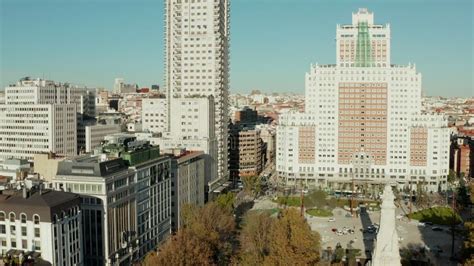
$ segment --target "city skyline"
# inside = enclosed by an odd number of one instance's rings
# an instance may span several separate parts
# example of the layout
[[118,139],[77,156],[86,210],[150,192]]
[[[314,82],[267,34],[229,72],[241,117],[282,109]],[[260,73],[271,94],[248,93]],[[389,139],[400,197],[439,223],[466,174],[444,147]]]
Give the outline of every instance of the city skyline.
[[[252,9],[249,1],[233,1],[231,16],[231,48],[230,93],[247,93],[254,89],[259,89],[263,92],[293,92],[302,94],[304,90],[304,73],[310,63],[334,63],[334,24],[349,22],[343,15],[363,6],[376,13],[376,20],[383,24],[390,23],[394,37],[392,44],[392,63],[397,64],[415,63],[423,76],[422,88],[426,95],[455,96],[472,95],[473,86],[472,75],[472,2],[460,0],[455,3],[444,1],[435,1],[426,7],[422,1],[387,1],[383,4],[367,1],[341,2],[329,4],[325,1],[271,1],[272,6],[268,6],[269,1],[252,1]],[[127,81],[146,87],[156,84],[164,85],[163,52],[163,1],[140,0],[139,5],[129,0],[111,1],[77,1],[65,5],[55,0],[48,0],[37,3],[29,0],[13,1],[6,0],[1,2],[0,37],[1,62],[0,83],[1,89],[24,76],[41,77],[72,82],[90,87],[113,87],[113,78],[122,77]],[[403,53],[407,48],[414,52],[408,54]],[[270,26],[280,30],[268,30]],[[30,35],[26,39],[25,31]],[[278,60],[286,64],[277,64]]]

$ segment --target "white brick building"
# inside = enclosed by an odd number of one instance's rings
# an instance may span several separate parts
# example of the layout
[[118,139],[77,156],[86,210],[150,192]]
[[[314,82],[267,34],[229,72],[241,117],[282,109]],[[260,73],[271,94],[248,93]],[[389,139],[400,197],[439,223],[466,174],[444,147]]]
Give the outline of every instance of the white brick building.
[[144,98],[142,101],[142,127],[143,131],[155,133],[160,133],[164,132],[168,130],[168,119],[167,117],[168,103],[167,99],[163,98]]
[[91,89],[81,88],[65,83],[57,83],[52,81],[37,79],[23,78],[14,85],[5,88],[5,104],[0,104],[0,159],[11,158],[9,157],[32,160],[34,154],[52,152],[62,155],[71,156],[77,154],[77,120],[87,116],[95,116],[95,91]]
[[277,170],[279,175],[286,184],[293,185],[303,183],[309,186],[329,187],[338,189],[341,183],[350,182],[353,178],[363,183],[371,183],[396,182],[404,188],[422,181],[426,189],[433,190],[444,189],[449,165],[449,132],[446,119],[440,116],[421,114],[421,74],[417,72],[415,65],[400,66],[390,64],[390,25],[374,25],[373,14],[362,8],[353,15],[352,25],[337,25],[337,65],[312,65],[305,78],[306,84],[305,113],[290,113],[281,116],[277,132]]

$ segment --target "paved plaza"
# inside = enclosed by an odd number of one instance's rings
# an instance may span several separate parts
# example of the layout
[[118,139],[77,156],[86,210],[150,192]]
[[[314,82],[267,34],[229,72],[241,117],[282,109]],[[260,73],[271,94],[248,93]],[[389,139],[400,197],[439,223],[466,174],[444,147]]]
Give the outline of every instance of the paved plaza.
[[[313,230],[319,232],[321,236],[321,247],[324,249],[330,247],[334,250],[338,242],[343,248],[347,248],[349,243],[354,249],[360,249],[363,256],[371,256],[373,249],[374,240],[376,233],[361,232],[361,229],[367,229],[371,224],[380,224],[380,211],[369,212],[369,213],[362,211],[362,214],[357,217],[345,217],[349,212],[343,209],[337,208],[333,211],[335,221],[329,221],[329,218],[323,218],[306,215],[307,220]],[[431,226],[419,226],[416,220],[410,221],[405,217],[396,221],[397,232],[400,239],[400,248],[405,248],[415,246],[424,246],[431,251],[427,252],[430,261],[437,265],[455,265],[457,264],[448,260],[451,254],[451,235],[447,226],[436,226],[442,228],[442,231],[433,231]],[[253,209],[269,209],[276,208],[277,204],[273,202],[268,198],[256,200]],[[338,229],[342,231],[344,227],[355,230],[353,234],[348,233],[341,235],[337,235],[332,229]],[[461,247],[461,240],[456,237],[455,246],[455,250],[459,251]],[[401,209],[397,207],[396,214],[398,216],[403,214]],[[438,247],[442,252],[434,252]]]

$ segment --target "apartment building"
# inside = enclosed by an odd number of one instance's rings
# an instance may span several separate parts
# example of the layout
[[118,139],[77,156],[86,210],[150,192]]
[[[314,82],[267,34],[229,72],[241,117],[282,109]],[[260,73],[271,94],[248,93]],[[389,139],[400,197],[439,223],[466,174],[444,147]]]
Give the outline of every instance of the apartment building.
[[77,112],[76,105],[72,104],[17,104],[11,105],[7,104],[5,105],[0,105],[0,159],[15,158],[22,159],[33,160],[34,154],[52,152],[67,156],[73,156],[77,154],[76,140]]
[[117,134],[106,137],[104,145],[96,151],[98,155],[90,155],[80,156],[59,162],[57,175],[53,180],[54,189],[74,192],[80,195],[83,219],[83,234],[84,244],[82,250],[87,255],[84,260],[86,265],[127,265],[140,260],[149,252],[166,239],[170,232],[171,218],[171,194],[170,161],[169,157],[159,155],[159,148],[151,146],[145,141],[138,141],[134,136],[126,134]]
[[92,124],[84,126],[84,139],[82,144],[79,140],[77,145],[81,144],[81,150],[87,153],[91,152],[98,147],[100,147],[102,142],[106,136],[122,132],[121,124],[112,124],[94,123]]
[[135,84],[126,84],[124,79],[122,78],[116,78],[114,82],[114,92],[121,94],[128,93],[136,93],[137,91],[138,86]]
[[229,167],[231,178],[231,180],[235,182],[246,176],[256,176],[260,174],[264,168],[266,151],[266,146],[261,137],[261,131],[254,127],[248,127],[238,124],[231,124],[229,132]]
[[228,0],[217,1],[191,0],[176,1],[165,0],[165,85],[166,97],[168,101],[168,123],[170,128],[173,121],[171,117],[174,112],[179,111],[170,104],[173,98],[182,99],[192,97],[206,98],[210,96],[214,97],[214,135],[217,140],[217,153],[215,157],[217,164],[217,176],[209,183],[210,190],[213,190],[228,179],[227,154],[228,123],[229,119],[228,115],[229,73],[229,40],[230,36],[229,19],[229,12],[230,8]]
[[0,195],[0,253],[5,257],[26,259],[30,257],[36,260],[41,260],[52,265],[63,265],[68,266],[83,265],[82,238],[82,222],[79,195],[60,191],[44,190],[37,188],[28,190],[24,188],[23,190],[4,190]]
[[172,191],[172,230],[177,231],[182,225],[182,210],[186,204],[197,206],[202,206],[205,202],[205,170],[205,154],[201,151],[187,151],[184,149],[171,149],[162,151],[171,157],[171,169]]
[[421,182],[426,190],[436,191],[445,188],[449,165],[449,131],[446,118],[440,115],[422,114],[421,99],[421,85],[422,77],[414,65],[395,65],[390,63],[390,25],[374,24],[374,14],[366,9],[360,9],[352,15],[352,23],[347,25],[338,25],[336,33],[336,64],[325,65],[315,64],[305,76],[305,113],[290,112],[281,116],[277,130],[277,169],[279,177],[288,185],[300,185],[322,187],[334,190],[340,190],[351,183],[353,179],[363,185],[369,185],[389,182],[396,183],[401,187],[412,187]]
[[142,127],[143,131],[147,132],[158,133],[166,132],[168,129],[168,120],[167,116],[168,104],[168,100],[162,97],[152,97],[148,98],[144,98],[142,101]]
[[452,148],[452,155],[451,153],[453,164],[453,169],[455,173],[458,177],[474,177],[474,141],[468,137],[456,137],[455,142]]
[[32,160],[35,153],[53,152],[61,155],[72,156],[77,154],[76,142],[77,122],[86,117],[95,116],[95,91],[87,88],[82,88],[65,83],[58,83],[53,81],[38,79],[23,78],[13,85],[5,88],[5,104],[0,105],[0,159],[15,158]]
[[215,109],[214,96],[204,97],[174,98],[170,101],[173,111],[169,114],[170,122],[168,125],[171,131],[157,134],[151,133],[143,133],[138,135],[140,139],[149,140],[151,144],[160,146],[163,150],[179,148],[191,151],[201,151],[210,156],[205,156],[206,160],[206,175],[205,179],[207,191],[213,192],[215,188],[219,186],[219,179],[217,178],[218,164],[217,160],[218,148],[218,141],[215,132]]

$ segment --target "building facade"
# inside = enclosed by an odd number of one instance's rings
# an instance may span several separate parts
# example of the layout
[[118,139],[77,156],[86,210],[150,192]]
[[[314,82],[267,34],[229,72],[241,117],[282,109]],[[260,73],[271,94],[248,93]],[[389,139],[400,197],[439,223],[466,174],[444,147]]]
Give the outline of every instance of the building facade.
[[163,98],[153,98],[144,98],[142,101],[142,121],[143,131],[155,133],[160,133],[168,131],[168,119],[167,117],[168,103],[167,99]]
[[88,153],[101,146],[102,141],[104,141],[105,136],[106,136],[122,132],[121,131],[121,124],[103,124],[97,123],[99,124],[89,125],[85,126],[85,139],[84,143],[85,151]]
[[77,126],[76,105],[72,104],[19,104],[11,105],[7,104],[5,105],[0,105],[0,159],[15,158],[33,160],[34,154],[52,152],[67,156],[75,156],[77,153],[77,146],[76,128]]
[[219,184],[219,179],[217,178],[218,164],[217,160],[218,156],[218,141],[215,132],[215,109],[214,96],[206,97],[174,98],[170,101],[173,111],[169,114],[170,120],[169,126],[170,131],[162,133],[141,133],[139,138],[148,140],[154,145],[158,145],[163,149],[173,149],[175,148],[186,149],[190,151],[203,151],[206,155],[206,178],[205,176],[207,191],[213,191]]
[[366,9],[359,9],[352,17],[352,25],[337,25],[336,46],[337,63],[332,65],[312,65],[309,73],[306,74],[305,113],[290,113],[281,116],[277,132],[277,172],[282,181],[289,185],[317,186],[337,190],[343,189],[354,179],[363,184],[377,184],[387,182],[395,182],[404,187],[412,187],[417,183],[424,184],[427,190],[436,191],[440,188],[445,189],[449,165],[449,131],[446,118],[438,115],[422,114],[421,99],[421,76],[414,65],[401,66],[390,64],[390,26],[374,24],[373,14]]
[[163,152],[171,156],[171,169],[172,191],[172,230],[177,231],[182,225],[181,216],[184,205],[188,204],[196,206],[202,206],[205,202],[205,162],[204,153],[201,151],[187,151],[184,149],[170,149]]
[[53,182],[55,189],[74,192],[81,196],[84,223],[83,230],[83,252],[88,255],[85,259],[85,265],[128,265],[141,259],[150,251],[155,248],[166,239],[170,232],[171,220],[171,198],[170,159],[164,156],[160,156],[158,147],[152,147],[146,142],[136,140],[133,136],[125,134],[117,134],[106,137],[104,145],[98,151],[100,155],[87,155],[65,160],[59,163],[58,172]]
[[239,124],[231,124],[229,132],[229,169],[232,181],[239,181],[242,177],[251,176],[258,176],[262,171],[265,165],[266,145],[263,141],[260,135],[261,131],[255,127],[249,128],[244,127]]
[[[215,105],[214,112],[215,135],[217,140],[217,155],[215,159],[217,163],[217,177],[210,185],[210,190],[228,180],[227,154],[228,120],[229,68],[229,41],[230,37],[229,18],[230,1],[226,0],[218,1],[187,1],[165,0],[165,75],[166,97],[169,103],[173,98],[204,97],[213,96]],[[170,127],[172,120],[170,114],[177,111],[168,103],[168,123]]]
[[87,117],[95,117],[95,89],[77,87],[67,83],[61,83],[40,79],[31,79],[27,77],[19,80],[16,84],[5,88],[5,104],[0,105],[0,158],[7,158],[11,157],[32,160],[35,153],[52,152],[63,155],[72,156],[77,154],[76,140],[77,122]]
[[115,92],[120,94],[131,93],[136,93],[137,91],[138,86],[135,84],[126,84],[124,79],[122,78],[116,78],[114,82],[114,90]]
[[30,257],[35,258],[39,258],[54,265],[64,265],[68,266],[83,265],[83,254],[81,250],[82,243],[82,224],[79,195],[65,192],[46,190],[26,190],[26,188],[22,191],[3,191],[0,195],[0,250],[3,256],[20,257],[26,258]]
[[455,139],[456,142],[452,150],[453,162],[453,169],[457,177],[466,177],[470,178],[474,176],[474,141],[468,137],[460,137]]

